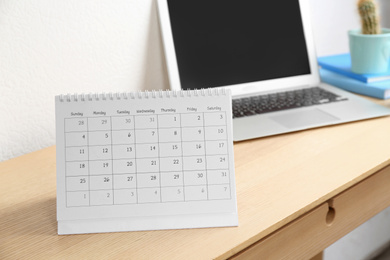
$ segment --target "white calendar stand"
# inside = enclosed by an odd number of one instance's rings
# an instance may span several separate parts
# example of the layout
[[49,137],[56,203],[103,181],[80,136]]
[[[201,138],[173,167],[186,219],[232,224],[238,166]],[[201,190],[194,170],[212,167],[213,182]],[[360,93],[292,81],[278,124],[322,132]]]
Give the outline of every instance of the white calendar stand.
[[223,90],[203,90],[201,91],[187,91],[86,95],[56,96],[57,156],[57,206],[58,234],[66,234],[123,231],[228,226],[238,225],[232,140],[231,92]]

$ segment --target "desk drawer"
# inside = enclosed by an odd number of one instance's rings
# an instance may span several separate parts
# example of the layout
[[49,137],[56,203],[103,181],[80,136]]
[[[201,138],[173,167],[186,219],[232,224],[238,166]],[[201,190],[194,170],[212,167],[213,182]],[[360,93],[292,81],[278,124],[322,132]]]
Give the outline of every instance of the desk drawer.
[[310,259],[322,251],[327,247],[390,205],[390,165],[338,195],[309,212],[295,220],[232,257],[233,259]]

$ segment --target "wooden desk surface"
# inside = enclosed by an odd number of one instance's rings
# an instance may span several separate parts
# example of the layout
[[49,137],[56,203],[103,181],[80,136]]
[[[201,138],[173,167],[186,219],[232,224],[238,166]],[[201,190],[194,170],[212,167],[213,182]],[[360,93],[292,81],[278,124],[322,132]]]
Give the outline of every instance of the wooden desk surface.
[[[55,147],[51,147],[7,161],[0,163],[0,259],[14,259],[35,258],[40,259],[59,258],[72,259],[76,258],[147,259],[198,259],[227,258],[239,252],[350,187],[390,164],[390,117],[381,118],[315,129],[238,143],[234,145],[239,221],[239,227],[116,233],[58,236],[56,218]],[[390,101],[381,101],[383,105],[390,106]]]

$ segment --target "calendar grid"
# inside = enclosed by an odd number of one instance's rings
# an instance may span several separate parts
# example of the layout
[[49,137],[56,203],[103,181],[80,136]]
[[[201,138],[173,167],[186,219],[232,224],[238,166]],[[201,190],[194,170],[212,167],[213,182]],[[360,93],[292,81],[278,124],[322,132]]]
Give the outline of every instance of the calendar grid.
[[[91,191],[103,191],[107,189],[105,189],[91,189]],[[226,183],[214,184],[215,185],[224,185],[229,184],[227,181]],[[199,185],[185,185],[188,187],[196,187]],[[127,190],[127,188],[118,188],[115,190]],[[176,186],[165,186],[163,187],[174,188],[178,186]],[[77,192],[79,191],[75,191],[70,190],[70,191],[67,192]],[[139,188],[140,189],[149,189],[147,188],[141,188],[143,187]],[[126,204],[128,204],[127,202]]]
[[[91,199],[90,188],[91,190],[90,183],[90,175],[89,158],[89,150],[88,153],[87,163],[88,171],[88,206],[92,205],[91,204]],[[87,147],[89,147],[89,134],[88,129],[89,131],[88,122],[88,118],[83,122],[86,122],[86,133]]]
[[[214,200],[231,198],[229,160],[226,145],[227,140],[226,127],[227,123],[226,112],[212,112],[124,116],[112,116],[69,118],[64,118],[65,166],[65,191],[70,197],[66,196],[67,207],[82,206],[99,206],[99,196],[106,196],[105,200],[102,205],[119,205],[128,204],[159,203],[182,201]],[[159,199],[148,201],[147,196],[153,190],[159,193]],[[89,200],[82,205],[68,201],[76,201],[79,195]],[[145,168],[148,161],[157,164],[151,172]],[[77,120],[84,122],[84,126],[70,128],[75,123],[70,120]],[[67,157],[67,153],[79,149],[79,156]],[[128,119],[129,124],[123,127],[118,123]],[[198,123],[194,122],[200,115],[203,119]],[[178,120],[176,124],[168,123],[169,120]],[[156,121],[148,125],[146,119]],[[223,188],[228,196],[221,196]],[[193,197],[194,192],[200,192],[198,196]],[[147,147],[151,147],[151,151],[147,152]],[[196,137],[198,130],[201,136]],[[221,117],[217,123],[213,121]],[[79,164],[79,169],[74,168]],[[86,186],[81,183],[86,181]],[[126,178],[129,184],[125,183]],[[171,147],[170,151],[166,150]]]
[[[230,166],[229,156],[226,156],[228,166],[229,164]],[[226,111],[225,114],[225,125],[227,125],[227,120]],[[229,173],[227,177],[228,180],[230,180],[230,173],[228,170]],[[230,197],[231,199],[231,191],[232,193],[231,189],[229,193]]]
[[[137,205],[139,203],[138,190],[138,172],[137,165],[137,161],[135,158],[134,162],[135,168],[135,187],[136,201]],[[137,140],[137,137],[135,129],[136,129],[136,122],[134,117],[133,115],[134,129],[134,140]],[[137,149],[134,149],[134,155],[136,159],[137,157]],[[136,141],[134,141],[134,148],[136,144]]]
[[[112,130],[112,132],[117,132],[129,130],[130,129],[114,129],[116,130]],[[68,131],[65,133],[82,133],[87,131]],[[171,129],[176,127],[159,127],[159,129]],[[89,130],[88,132],[92,133],[95,132],[101,132],[101,130]],[[179,128],[185,129],[188,128],[192,128],[192,126],[183,126]],[[137,130],[147,130],[152,128],[137,128]],[[100,118],[98,117],[88,117],[88,119],[93,118]],[[202,113],[205,114],[209,114],[207,113]],[[217,125],[212,125],[215,126],[219,126]],[[219,125],[222,126],[226,126],[224,125]]]
[[207,199],[209,199],[209,194],[208,177],[208,173],[207,168],[208,170],[207,163],[207,152],[206,141],[205,124],[205,113],[203,113],[203,123],[204,129],[203,133],[204,139],[204,144],[203,142],[205,149],[205,153],[204,151],[205,157],[205,174],[206,172],[205,176],[206,180],[207,196]]
[[[79,147],[83,147],[83,145],[73,145],[69,146],[66,146],[66,148]],[[226,141],[226,139],[214,139],[216,140],[212,140],[215,141]],[[163,141],[158,143],[163,144],[172,143],[170,142],[165,142]],[[117,145],[129,145],[125,143],[117,143],[119,144],[114,144]],[[101,146],[103,145],[89,145],[89,147],[92,147]],[[154,144],[152,143],[141,143],[144,144]],[[186,141],[189,142],[191,141]]]
[[[131,159],[127,157],[124,157],[122,158],[113,159],[113,161],[117,161],[125,159]],[[146,159],[151,158],[153,157],[139,157],[136,159]],[[177,156],[166,156],[163,158],[177,158]],[[84,162],[84,160],[72,160],[72,162]],[[187,156],[182,156],[185,158],[194,157],[191,155],[185,155]],[[97,161],[102,161],[98,159],[94,160],[88,160],[92,162]],[[216,156],[217,155],[227,155],[225,154],[212,154]],[[215,140],[218,141],[226,141],[224,140]],[[80,147],[82,147],[81,145]],[[67,148],[69,148],[68,146]],[[134,159],[133,157],[132,159]]]
[[[66,179],[67,181],[67,168],[68,168],[66,163],[67,159],[66,150],[66,134],[64,134],[64,145],[65,143],[64,148],[65,152],[64,152],[65,168],[64,166],[65,170],[64,181],[65,188],[65,192],[69,191],[68,190],[67,183]],[[65,196],[65,203],[67,207],[68,205],[68,196]],[[64,131],[65,129],[66,121],[65,117],[63,121],[64,127]]]
[[112,184],[111,183],[112,189],[112,194],[113,204],[115,204],[115,193],[114,188],[115,183],[113,164],[114,164],[113,161],[114,157],[113,148],[112,131],[113,128],[112,123],[112,117],[110,117],[110,124],[111,132],[110,130],[111,136],[110,134],[111,150],[111,164],[112,180],[111,178]]
[[159,184],[160,194],[159,192],[160,198],[160,202],[162,202],[162,197],[161,180],[161,163],[160,158],[161,158],[160,154],[159,133],[159,120],[157,115],[156,117],[157,137],[158,153],[159,157],[158,155],[158,163],[159,173],[158,171],[159,177]]
[[181,167],[182,173],[183,196],[183,200],[186,201],[185,182],[185,178],[183,162],[184,162],[183,147],[183,137],[182,120],[182,116],[180,113],[180,123],[179,121],[180,129],[180,135],[181,157],[182,162]]

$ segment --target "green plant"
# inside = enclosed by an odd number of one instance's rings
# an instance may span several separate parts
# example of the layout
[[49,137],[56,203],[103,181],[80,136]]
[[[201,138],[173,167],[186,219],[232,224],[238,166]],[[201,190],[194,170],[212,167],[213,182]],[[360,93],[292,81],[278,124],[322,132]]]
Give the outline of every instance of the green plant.
[[365,34],[379,34],[381,33],[380,29],[378,13],[378,7],[375,1],[373,0],[359,0],[358,3],[358,8],[361,19],[362,27],[362,33]]

